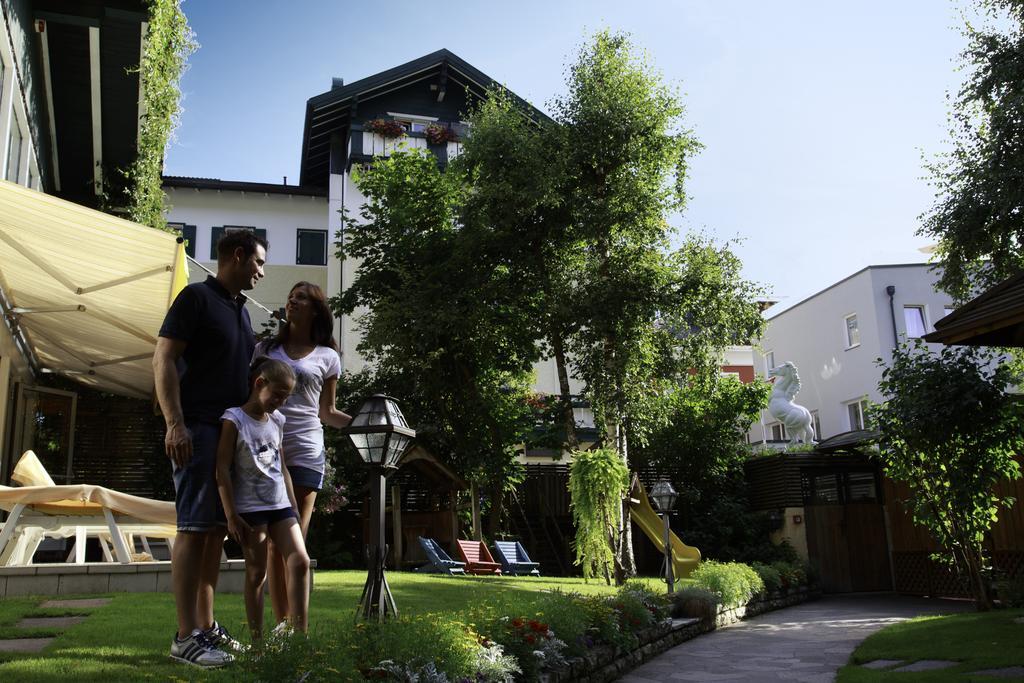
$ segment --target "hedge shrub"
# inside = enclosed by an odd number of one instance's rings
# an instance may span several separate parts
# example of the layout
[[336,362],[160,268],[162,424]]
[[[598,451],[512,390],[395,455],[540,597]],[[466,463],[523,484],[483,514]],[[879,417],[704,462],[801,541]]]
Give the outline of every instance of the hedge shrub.
[[782,586],[782,578],[780,573],[775,567],[761,563],[756,562],[751,564],[751,566],[761,579],[767,592],[772,593],[778,592]]
[[723,563],[709,560],[702,563],[691,575],[695,585],[706,589],[717,594],[725,606],[730,607],[741,605],[747,603],[756,595],[764,591],[765,586],[760,576],[748,565],[741,563]]

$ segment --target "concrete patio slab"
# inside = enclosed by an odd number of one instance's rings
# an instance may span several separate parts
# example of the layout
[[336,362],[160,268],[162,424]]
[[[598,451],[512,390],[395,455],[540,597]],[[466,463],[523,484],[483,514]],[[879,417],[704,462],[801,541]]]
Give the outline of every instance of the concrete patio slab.
[[62,629],[74,626],[85,621],[86,617],[81,616],[75,617],[31,617],[23,618],[15,624],[16,628],[24,629],[41,628],[49,628]]
[[87,599],[67,599],[49,600],[44,602],[39,606],[42,608],[59,608],[63,609],[76,608],[96,608],[105,606],[112,601],[108,598],[89,598]]
[[1024,679],[1024,666],[1013,666],[1009,667],[991,669],[974,671],[970,672],[971,675],[978,675],[1012,679]]
[[873,669],[882,669],[891,667],[903,663],[903,660],[887,659],[878,659],[860,665],[864,668]]
[[895,672],[918,672],[939,670],[956,666],[959,662],[944,660],[920,660],[892,670]]
[[766,682],[771,681],[796,681],[800,683],[826,683],[834,680],[836,671],[847,662],[854,648],[867,636],[884,627],[918,615],[960,612],[970,608],[966,602],[923,599],[891,595],[835,596],[770,613],[714,631],[678,645],[621,678],[622,683],[646,683],[653,680]]
[[36,653],[41,651],[52,642],[55,638],[26,638],[24,639],[12,639],[0,640],[0,652],[21,653]]

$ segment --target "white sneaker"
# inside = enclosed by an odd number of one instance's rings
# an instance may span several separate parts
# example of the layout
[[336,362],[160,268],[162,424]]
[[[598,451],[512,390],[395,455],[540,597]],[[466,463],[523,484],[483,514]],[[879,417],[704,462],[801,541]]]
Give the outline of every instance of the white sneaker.
[[290,636],[294,633],[294,629],[288,621],[282,621],[275,626],[270,635],[275,638],[286,638]]
[[212,646],[226,652],[243,653],[249,648],[232,637],[226,629],[217,622],[215,620],[213,626],[202,633]]
[[190,636],[184,639],[178,639],[176,634],[173,638],[170,653],[170,659],[202,668],[219,668],[235,661],[232,655],[219,649],[212,644],[201,630],[195,629]]

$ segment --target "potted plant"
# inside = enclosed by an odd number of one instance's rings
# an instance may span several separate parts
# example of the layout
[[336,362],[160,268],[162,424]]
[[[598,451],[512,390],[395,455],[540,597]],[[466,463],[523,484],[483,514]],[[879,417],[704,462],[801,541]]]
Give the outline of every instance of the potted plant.
[[400,122],[390,119],[383,119],[379,118],[371,120],[365,122],[363,126],[365,130],[378,134],[386,138],[396,138],[404,136],[406,132],[404,128]]
[[424,135],[429,145],[440,145],[445,144],[450,141],[457,141],[458,137],[454,131],[447,126],[435,123],[431,123],[424,129]]

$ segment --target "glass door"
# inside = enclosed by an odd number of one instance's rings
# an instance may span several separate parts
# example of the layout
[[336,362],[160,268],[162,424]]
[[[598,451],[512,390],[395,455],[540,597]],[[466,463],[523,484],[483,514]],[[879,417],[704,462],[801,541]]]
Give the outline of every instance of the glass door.
[[77,400],[77,393],[41,387],[18,385],[13,447],[10,469],[12,473],[17,462],[25,451],[32,449],[54,482],[59,485],[72,483],[75,419]]

